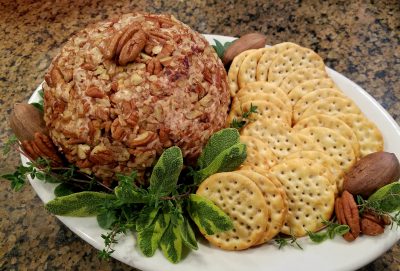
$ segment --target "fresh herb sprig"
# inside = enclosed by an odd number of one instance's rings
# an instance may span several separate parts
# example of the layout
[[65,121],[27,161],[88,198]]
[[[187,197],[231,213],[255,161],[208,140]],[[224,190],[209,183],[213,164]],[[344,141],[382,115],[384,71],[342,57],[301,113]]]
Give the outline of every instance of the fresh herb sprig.
[[234,118],[231,123],[230,126],[232,128],[238,129],[239,130],[243,128],[245,126],[251,121],[253,121],[254,120],[249,117],[253,114],[258,114],[257,108],[258,107],[252,104],[251,103],[249,110],[245,112],[243,112],[242,106],[241,109],[242,115],[238,118]]
[[279,236],[275,237],[274,240],[279,249],[281,249],[284,247],[289,246],[303,250],[302,246],[298,243],[297,238],[292,234],[287,237]]
[[361,197],[362,196],[357,195],[357,201],[360,213],[362,214],[363,212],[370,211],[378,215],[386,216],[391,219],[391,227],[395,226],[400,226],[400,182],[395,182],[382,187],[375,192],[366,200]]
[[109,259],[114,250],[114,246],[118,241],[118,235],[130,232],[136,233],[138,247],[145,256],[152,256],[158,248],[162,251],[166,258],[174,263],[179,262],[182,258],[184,247],[194,250],[198,248],[194,232],[193,225],[196,225],[199,230],[208,234],[213,234],[231,229],[233,225],[231,219],[211,201],[194,193],[199,185],[205,178],[215,173],[234,170],[246,159],[246,148],[239,140],[239,134],[236,129],[228,128],[215,133],[207,143],[191,175],[183,174],[191,171],[183,171],[183,159],[181,151],[178,147],[171,147],[162,154],[153,169],[148,187],[137,186],[135,172],[127,176],[123,175],[117,175],[118,184],[114,189],[113,194],[86,191],[59,197],[47,203],[46,208],[55,215],[83,216],[91,216],[96,215],[98,223],[101,227],[110,231],[102,236],[105,246],[103,250],[98,253],[100,258]]
[[215,50],[218,56],[218,57],[222,59],[226,50],[234,41],[226,42],[223,44],[217,40],[215,39],[214,38],[215,45],[213,45],[213,47]]
[[325,229],[319,232],[314,233],[314,232],[307,231],[308,237],[309,235],[310,240],[316,243],[320,243],[328,239],[333,239],[338,235],[342,236],[343,235],[347,233],[350,229],[348,225],[342,225],[332,221],[328,221],[324,220],[323,221],[322,223],[327,227]]

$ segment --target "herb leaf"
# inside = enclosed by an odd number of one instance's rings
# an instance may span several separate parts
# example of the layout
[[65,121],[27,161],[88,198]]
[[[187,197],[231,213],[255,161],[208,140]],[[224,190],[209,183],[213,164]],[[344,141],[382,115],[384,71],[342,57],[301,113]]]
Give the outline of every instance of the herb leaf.
[[31,103],[31,104],[42,112],[44,111],[44,106],[43,102],[44,94],[43,89],[38,92],[38,93],[40,97],[39,101],[37,102],[35,102]]
[[114,192],[121,204],[142,203],[146,203],[148,202],[147,191],[139,188],[134,185],[135,179],[137,174],[134,170],[129,176],[121,175],[117,175],[118,182],[118,186],[114,188]]
[[110,229],[111,227],[117,220],[116,212],[113,210],[107,210],[97,215],[97,221],[100,227],[104,229]]
[[252,121],[252,119],[250,119],[251,114],[258,114],[257,108],[258,107],[250,103],[250,107],[248,111],[244,112],[243,113],[243,109],[241,107],[242,115],[237,120],[235,117],[230,125],[231,128],[234,128],[239,130],[243,128],[244,126],[248,124],[249,121]]
[[228,128],[219,131],[213,134],[208,141],[201,154],[197,162],[198,166],[201,168],[205,168],[223,151],[240,142],[239,138],[240,138],[239,132],[236,129]]
[[367,203],[368,201],[368,205],[374,209],[381,210],[381,211],[390,213],[395,211],[399,211],[400,209],[400,184],[399,182],[395,182],[384,186],[378,190],[368,198]]
[[191,218],[195,223],[198,227],[201,232],[210,235],[221,232],[229,230],[233,228],[233,224],[231,218],[227,215],[217,206],[211,201],[204,197],[195,194],[191,194],[188,199],[187,210]]
[[198,249],[196,238],[192,228],[188,220],[184,217],[183,217],[178,220],[179,224],[179,227],[181,235],[183,242],[187,247],[191,249],[196,250]]
[[247,155],[246,150],[246,144],[238,143],[225,150],[218,154],[212,162],[205,168],[198,171],[194,174],[195,184],[199,184],[208,177],[216,173],[221,172],[225,172],[234,170],[242,164],[245,160]]
[[225,51],[234,41],[226,42],[225,41],[224,45],[220,42],[218,40],[214,39],[215,45],[213,45],[213,47],[215,50],[219,58],[223,58]]
[[65,183],[61,183],[55,188],[54,193],[55,196],[58,197],[66,196],[77,192],[73,190],[73,189],[69,184]]
[[170,262],[175,263],[179,262],[180,261],[182,257],[183,247],[183,242],[179,228],[171,221],[169,224],[162,237],[159,245],[164,255]]
[[183,167],[183,159],[181,151],[179,147],[174,146],[169,148],[164,151],[156,164],[153,169],[150,179],[150,185],[149,190],[152,194],[165,196],[169,194],[176,189],[177,182],[181,171]]
[[101,211],[100,206],[104,204],[105,202],[115,200],[115,196],[109,194],[97,192],[91,192],[85,191],[65,196],[56,198],[48,202],[45,207],[48,211],[56,215],[68,216],[81,217],[93,216],[98,215]]
[[136,229],[137,231],[141,231],[150,226],[159,212],[160,206],[159,206],[155,208],[152,206],[145,206],[140,212],[138,218],[136,222]]
[[165,231],[170,223],[170,215],[167,213],[159,213],[152,223],[147,227],[137,233],[137,239],[138,245],[143,254],[148,257],[153,256],[155,252],[159,245],[161,239]]

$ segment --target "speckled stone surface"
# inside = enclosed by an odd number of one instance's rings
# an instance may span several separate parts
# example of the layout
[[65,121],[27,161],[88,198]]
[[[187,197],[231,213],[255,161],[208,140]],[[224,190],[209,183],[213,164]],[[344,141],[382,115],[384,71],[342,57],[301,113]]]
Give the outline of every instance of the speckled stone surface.
[[[400,7],[399,1],[272,1],[222,1],[147,1],[139,0],[130,2],[109,0],[105,1],[12,1],[0,0],[0,139],[3,143],[10,134],[7,121],[13,103],[26,101],[36,87],[42,80],[47,67],[61,45],[75,32],[91,23],[117,14],[138,11],[170,13],[200,32],[236,36],[259,30],[267,35],[269,45],[289,40],[316,50],[325,60],[327,65],[359,84],[382,104],[399,124],[400,120]],[[97,257],[97,251],[74,234],[55,218],[44,210],[42,203],[28,184],[20,193],[12,193],[7,182],[1,181],[0,189],[0,270],[133,270],[119,261],[101,262]],[[386,253],[360,270],[400,270],[400,242]],[[18,163],[18,155],[14,152],[7,158],[1,156],[0,173],[10,172]]]

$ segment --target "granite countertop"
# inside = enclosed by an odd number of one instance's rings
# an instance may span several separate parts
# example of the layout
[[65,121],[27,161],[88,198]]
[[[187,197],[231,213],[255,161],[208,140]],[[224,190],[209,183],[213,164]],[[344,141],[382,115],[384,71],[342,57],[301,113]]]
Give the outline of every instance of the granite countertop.
[[[385,107],[399,124],[400,116],[400,6],[398,1],[267,1],[223,1],[147,1],[141,0],[129,2],[108,0],[80,1],[12,1],[0,0],[0,138],[3,144],[11,132],[7,123],[13,103],[25,102],[43,79],[46,70],[59,48],[73,33],[89,24],[116,14],[134,11],[144,11],[162,13],[170,13],[200,32],[236,36],[255,31],[259,31],[267,35],[269,44],[291,41],[313,49],[325,59],[327,65],[359,84]],[[133,270],[115,259],[105,263],[97,258],[97,251],[74,234],[54,217],[45,211],[41,202],[29,184],[19,193],[10,192],[9,183],[2,181],[0,187],[0,270]],[[360,270],[400,270],[400,242],[386,253]],[[20,161],[15,152],[1,160],[0,174],[12,171]]]

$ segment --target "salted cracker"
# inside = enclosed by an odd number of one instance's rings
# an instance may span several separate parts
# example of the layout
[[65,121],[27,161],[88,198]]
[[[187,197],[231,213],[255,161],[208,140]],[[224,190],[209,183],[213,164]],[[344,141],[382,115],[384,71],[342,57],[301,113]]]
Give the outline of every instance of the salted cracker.
[[322,127],[308,127],[297,131],[297,133],[306,135],[312,138],[322,147],[324,152],[326,153],[337,162],[342,170],[346,172],[354,165],[356,161],[356,157],[354,151],[350,142],[344,137],[336,131],[328,128]]
[[279,86],[285,93],[289,93],[293,88],[300,84],[304,82],[312,79],[316,79],[327,78],[328,76],[325,70],[321,69],[311,68],[300,68],[290,73],[283,79],[279,85]]
[[347,98],[339,97],[327,97],[329,98],[322,99],[314,103],[307,108],[301,116],[299,120],[314,115],[318,114],[322,114],[336,116],[340,114],[362,114],[361,110],[357,106],[353,101]]
[[270,180],[265,176],[254,171],[250,170],[244,170],[242,169],[235,172],[245,176],[252,180],[259,188],[262,193],[267,204],[268,210],[270,214],[268,218],[267,228],[260,239],[254,244],[257,245],[267,242],[279,233],[286,219],[288,209],[287,204],[283,195],[284,191],[282,187],[278,187]]
[[256,184],[248,178],[240,174],[233,172],[227,172],[223,173],[218,173],[211,176],[202,182],[196,193],[209,199],[225,212],[233,221],[234,229],[212,235],[203,233],[206,239],[212,244],[222,249],[229,250],[241,250],[249,248],[257,242],[263,235],[266,230],[269,216],[267,204],[262,193]]
[[247,55],[240,66],[238,73],[238,82],[239,88],[243,88],[247,83],[254,82],[256,81],[256,74],[257,66],[258,62],[262,55],[269,48],[261,48]]
[[246,149],[247,157],[245,161],[242,165],[244,166],[249,165],[253,165],[261,168],[266,170],[277,163],[278,161],[276,157],[271,150],[268,145],[261,140],[255,137],[251,136],[247,136],[241,135],[240,138],[240,142],[246,144]]
[[334,88],[324,88],[322,89],[318,89],[307,94],[297,101],[293,108],[293,121],[296,123],[304,112],[309,106],[322,99],[330,97],[341,97],[346,98],[346,96],[340,91]]
[[266,101],[262,101],[256,100],[257,101],[248,102],[241,104],[241,106],[234,108],[232,108],[229,114],[227,121],[229,126],[232,123],[234,119],[240,120],[243,113],[250,111],[251,106],[257,106],[257,113],[251,114],[249,117],[250,120],[253,121],[260,119],[264,119],[274,121],[279,123],[282,125],[291,126],[291,116],[285,111],[280,110],[276,105],[270,102]]
[[281,123],[275,122],[265,119],[260,119],[248,125],[243,129],[242,134],[244,135],[257,137],[267,143],[272,150],[272,152],[277,156],[278,160],[282,159],[290,153],[295,152],[301,150],[301,143],[299,139],[291,129],[287,126]]
[[308,93],[309,93],[318,89],[325,88],[334,88],[338,89],[332,79],[328,78],[325,78],[321,79],[314,79],[306,81],[298,85],[291,90],[288,94],[288,96],[293,106],[297,103],[298,100]]
[[360,148],[360,156],[363,157],[369,154],[374,152],[383,151],[384,147],[384,140],[382,135],[380,131],[374,123],[367,119],[364,115],[356,114],[339,114],[338,117],[343,121],[350,127],[351,127],[355,134],[358,140]]
[[270,65],[275,58],[277,56],[285,51],[290,49],[293,48],[300,48],[300,46],[294,43],[288,42],[283,42],[285,43],[280,43],[266,49],[263,53],[257,64],[256,77],[257,81],[267,81],[268,73]]
[[294,129],[297,130],[301,130],[301,129],[314,126],[319,127],[324,127],[329,128],[336,131],[344,137],[349,140],[353,148],[355,154],[357,158],[360,156],[360,147],[358,139],[355,134],[353,130],[344,122],[338,118],[333,116],[325,115],[321,114],[317,114],[303,119],[295,124]]
[[281,231],[282,233],[298,237],[305,236],[308,231],[315,232],[324,227],[323,220],[329,220],[334,209],[334,191],[332,191],[330,182],[325,176],[321,175],[318,167],[311,165],[303,159],[291,159],[283,161],[271,169],[271,173],[279,179],[285,190],[288,200],[288,212],[286,221]]
[[231,96],[234,97],[236,93],[239,89],[238,80],[238,74],[240,66],[245,58],[247,56],[253,52],[257,50],[255,49],[250,49],[252,50],[247,50],[241,53],[234,58],[230,66],[228,73],[228,83],[230,91]]
[[325,72],[325,66],[323,61],[321,57],[313,51],[307,48],[299,47],[301,48],[293,48],[283,52],[276,57],[272,62],[269,68],[268,75],[268,82],[272,82],[280,85],[284,78],[288,76],[292,72],[299,69],[306,68],[312,68],[319,69]]
[[279,87],[274,84],[266,82],[261,81],[257,81],[257,82],[248,83],[244,88],[242,88],[237,92],[236,97],[240,99],[245,96],[252,94],[257,95],[262,95],[267,94],[270,96],[272,95],[279,99],[291,110],[292,106],[292,105],[286,93],[282,91]]

